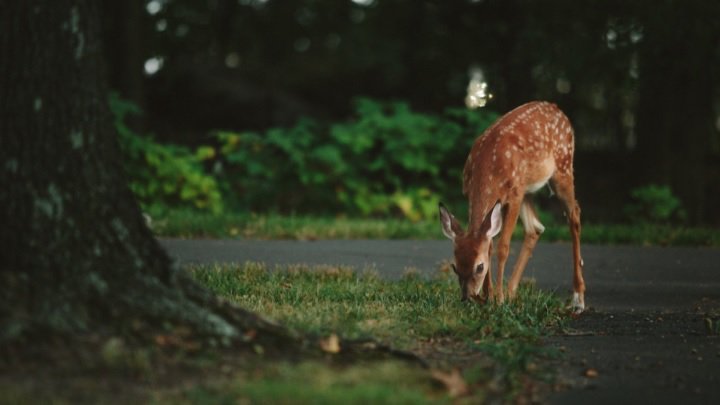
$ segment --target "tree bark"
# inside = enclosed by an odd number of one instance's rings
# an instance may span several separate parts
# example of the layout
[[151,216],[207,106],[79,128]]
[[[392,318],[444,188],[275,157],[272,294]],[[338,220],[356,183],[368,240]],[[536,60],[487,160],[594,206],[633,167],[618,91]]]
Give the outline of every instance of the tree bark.
[[196,285],[176,268],[146,226],[139,207],[126,184],[120,161],[119,151],[107,104],[107,93],[100,49],[97,2],[90,0],[25,0],[0,2],[0,85],[4,96],[0,103],[0,207],[0,267],[0,342],[51,333],[69,336],[88,331],[118,333],[129,330],[157,330],[158,326],[181,326],[205,338],[229,341],[241,339],[247,328],[278,339],[296,339],[291,332],[220,300]]

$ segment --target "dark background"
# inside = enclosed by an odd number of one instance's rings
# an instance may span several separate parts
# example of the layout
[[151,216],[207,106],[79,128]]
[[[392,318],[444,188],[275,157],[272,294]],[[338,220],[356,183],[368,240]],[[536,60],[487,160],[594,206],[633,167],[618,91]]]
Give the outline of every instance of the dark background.
[[720,73],[720,2],[676,0],[637,1],[377,0],[172,0],[104,1],[104,39],[108,73],[112,87],[146,111],[139,128],[157,134],[160,140],[196,146],[206,141],[209,130],[258,130],[294,124],[301,115],[329,121],[345,119],[352,111],[352,100],[358,96],[407,101],[414,109],[431,113],[462,104],[471,66],[481,67],[494,96],[487,108],[502,113],[533,99],[553,100],[569,115],[576,129],[576,189],[587,219],[613,221],[622,219],[621,209],[633,188],[650,183],[670,185],[687,212],[687,223],[720,226],[720,213],[713,208],[720,204],[720,102],[718,80]]

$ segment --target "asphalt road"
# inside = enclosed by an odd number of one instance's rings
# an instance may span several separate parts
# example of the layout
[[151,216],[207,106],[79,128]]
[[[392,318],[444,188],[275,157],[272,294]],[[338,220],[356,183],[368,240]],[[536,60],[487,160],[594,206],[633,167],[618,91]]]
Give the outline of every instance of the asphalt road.
[[[653,403],[720,403],[720,336],[708,334],[705,324],[707,319],[715,323],[720,322],[720,249],[600,246],[585,245],[582,250],[585,264],[586,304],[589,308],[580,318],[569,323],[574,333],[548,338],[548,344],[567,353],[553,365],[559,368],[561,391],[549,395],[549,402],[562,404]],[[410,268],[427,275],[436,272],[443,261],[452,259],[452,247],[450,241],[233,241],[164,239],[162,243],[179,264],[258,261],[271,265],[296,264],[328,264],[351,266],[358,270],[371,269],[388,278],[399,278]],[[534,279],[538,286],[571,296],[571,245],[564,243],[539,243],[523,277]],[[508,273],[519,246],[513,245]]]

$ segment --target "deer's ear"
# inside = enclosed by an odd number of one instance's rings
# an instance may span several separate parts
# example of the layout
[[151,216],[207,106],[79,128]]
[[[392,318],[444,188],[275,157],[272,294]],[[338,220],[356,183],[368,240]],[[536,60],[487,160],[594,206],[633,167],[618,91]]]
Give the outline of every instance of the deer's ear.
[[463,233],[462,227],[453,216],[441,202],[439,205],[439,215],[442,227],[443,234],[449,239],[454,241],[457,236]]
[[495,237],[500,231],[502,227],[502,207],[500,203],[497,203],[494,207],[490,215],[490,226],[486,233],[487,237],[491,239]]

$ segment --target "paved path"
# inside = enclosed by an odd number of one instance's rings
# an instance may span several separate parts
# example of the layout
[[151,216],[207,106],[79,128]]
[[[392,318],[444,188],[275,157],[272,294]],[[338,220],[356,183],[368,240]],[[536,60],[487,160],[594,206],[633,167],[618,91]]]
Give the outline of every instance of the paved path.
[[[584,246],[585,278],[588,288],[585,301],[590,308],[579,319],[569,323],[578,335],[552,337],[548,343],[566,352],[563,361],[556,364],[567,389],[549,396],[552,403],[574,404],[641,403],[720,403],[720,337],[707,335],[705,318],[720,323],[720,249]],[[183,240],[167,239],[161,242],[180,264],[199,263],[261,261],[270,264],[334,264],[350,266],[360,270],[368,267],[389,278],[398,278],[410,267],[426,275],[435,272],[443,261],[452,258],[452,246],[448,241],[250,241]],[[525,273],[525,278],[533,278],[540,287],[554,290],[569,297],[571,286],[571,247],[566,243],[549,244],[539,243]],[[591,369],[598,373],[597,377],[589,378],[584,375]],[[513,253],[519,247],[513,244]]]

